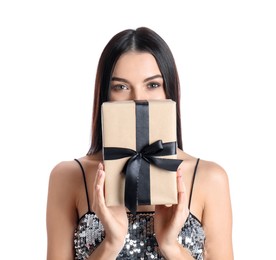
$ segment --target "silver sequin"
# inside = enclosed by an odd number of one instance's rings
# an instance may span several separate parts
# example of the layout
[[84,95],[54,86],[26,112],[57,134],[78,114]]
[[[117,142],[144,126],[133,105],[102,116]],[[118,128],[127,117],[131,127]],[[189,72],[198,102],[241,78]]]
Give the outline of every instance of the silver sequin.
[[[128,214],[129,226],[127,235],[125,239],[125,244],[117,259],[128,260],[140,259],[144,260],[157,259],[161,260],[164,259],[161,254],[155,237],[153,224],[154,218],[154,212],[146,212],[144,213],[137,213],[136,215]],[[78,227],[76,229],[74,235],[75,259],[78,260],[86,260],[103,240],[105,235],[104,229],[97,216],[93,213],[86,213],[79,221]],[[177,239],[179,243],[189,250],[194,259],[199,260],[203,260],[203,253],[204,249],[205,235],[201,224],[194,215],[190,213]]]

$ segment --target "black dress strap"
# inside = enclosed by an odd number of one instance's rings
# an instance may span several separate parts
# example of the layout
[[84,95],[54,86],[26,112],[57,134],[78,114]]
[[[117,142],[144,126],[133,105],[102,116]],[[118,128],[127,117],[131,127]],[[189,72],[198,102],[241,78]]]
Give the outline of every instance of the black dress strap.
[[198,165],[200,158],[198,158],[196,163],[193,175],[192,183],[191,185],[190,196],[189,201],[188,208],[190,211],[190,208],[192,196],[194,184],[196,174]]
[[81,163],[78,159],[74,159],[79,165],[81,169],[83,175],[83,179],[84,181],[86,194],[88,207],[88,211],[91,212],[90,205],[89,197],[88,192],[86,179],[85,174],[85,172]]

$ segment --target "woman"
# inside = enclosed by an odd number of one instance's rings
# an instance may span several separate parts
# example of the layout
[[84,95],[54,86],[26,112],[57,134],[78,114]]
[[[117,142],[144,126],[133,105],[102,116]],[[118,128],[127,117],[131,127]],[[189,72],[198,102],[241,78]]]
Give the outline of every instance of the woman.
[[[228,260],[233,259],[232,240],[232,216],[228,180],[226,172],[218,165],[212,162],[201,160],[185,153],[182,148],[180,109],[180,95],[178,75],[173,56],[169,48],[163,39],[152,30],[143,27],[136,30],[124,30],[113,37],[105,47],[99,61],[95,84],[92,132],[92,140],[90,149],[86,156],[74,160],[59,163],[52,171],[50,177],[47,210],[48,260],[89,259],[175,259],[189,260],[194,259],[217,260]],[[101,150],[102,144],[100,107],[104,101],[162,99],[173,99],[177,105],[177,126],[178,158],[183,160],[177,171],[178,204],[171,206],[160,205],[156,206],[138,206],[136,215],[129,214],[124,206],[106,207],[103,193],[105,176]]]

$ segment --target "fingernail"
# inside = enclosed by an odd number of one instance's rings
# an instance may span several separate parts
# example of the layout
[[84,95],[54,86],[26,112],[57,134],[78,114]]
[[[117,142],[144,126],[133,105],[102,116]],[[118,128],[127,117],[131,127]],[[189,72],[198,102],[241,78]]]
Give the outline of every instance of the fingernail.
[[98,164],[98,169],[101,170],[103,169],[103,166],[101,162]]

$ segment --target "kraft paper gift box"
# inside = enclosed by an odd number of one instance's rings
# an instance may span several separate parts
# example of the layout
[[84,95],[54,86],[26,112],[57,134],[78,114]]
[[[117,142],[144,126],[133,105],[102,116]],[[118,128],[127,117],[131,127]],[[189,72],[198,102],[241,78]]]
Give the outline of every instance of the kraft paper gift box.
[[107,206],[125,205],[132,213],[136,213],[136,209],[137,205],[154,205],[177,204],[177,194],[176,171],[179,165],[182,161],[177,159],[176,108],[176,103],[169,99],[164,100],[132,101],[112,101],[103,103],[101,108],[102,120],[103,157],[106,176],[105,183],[105,198]]

